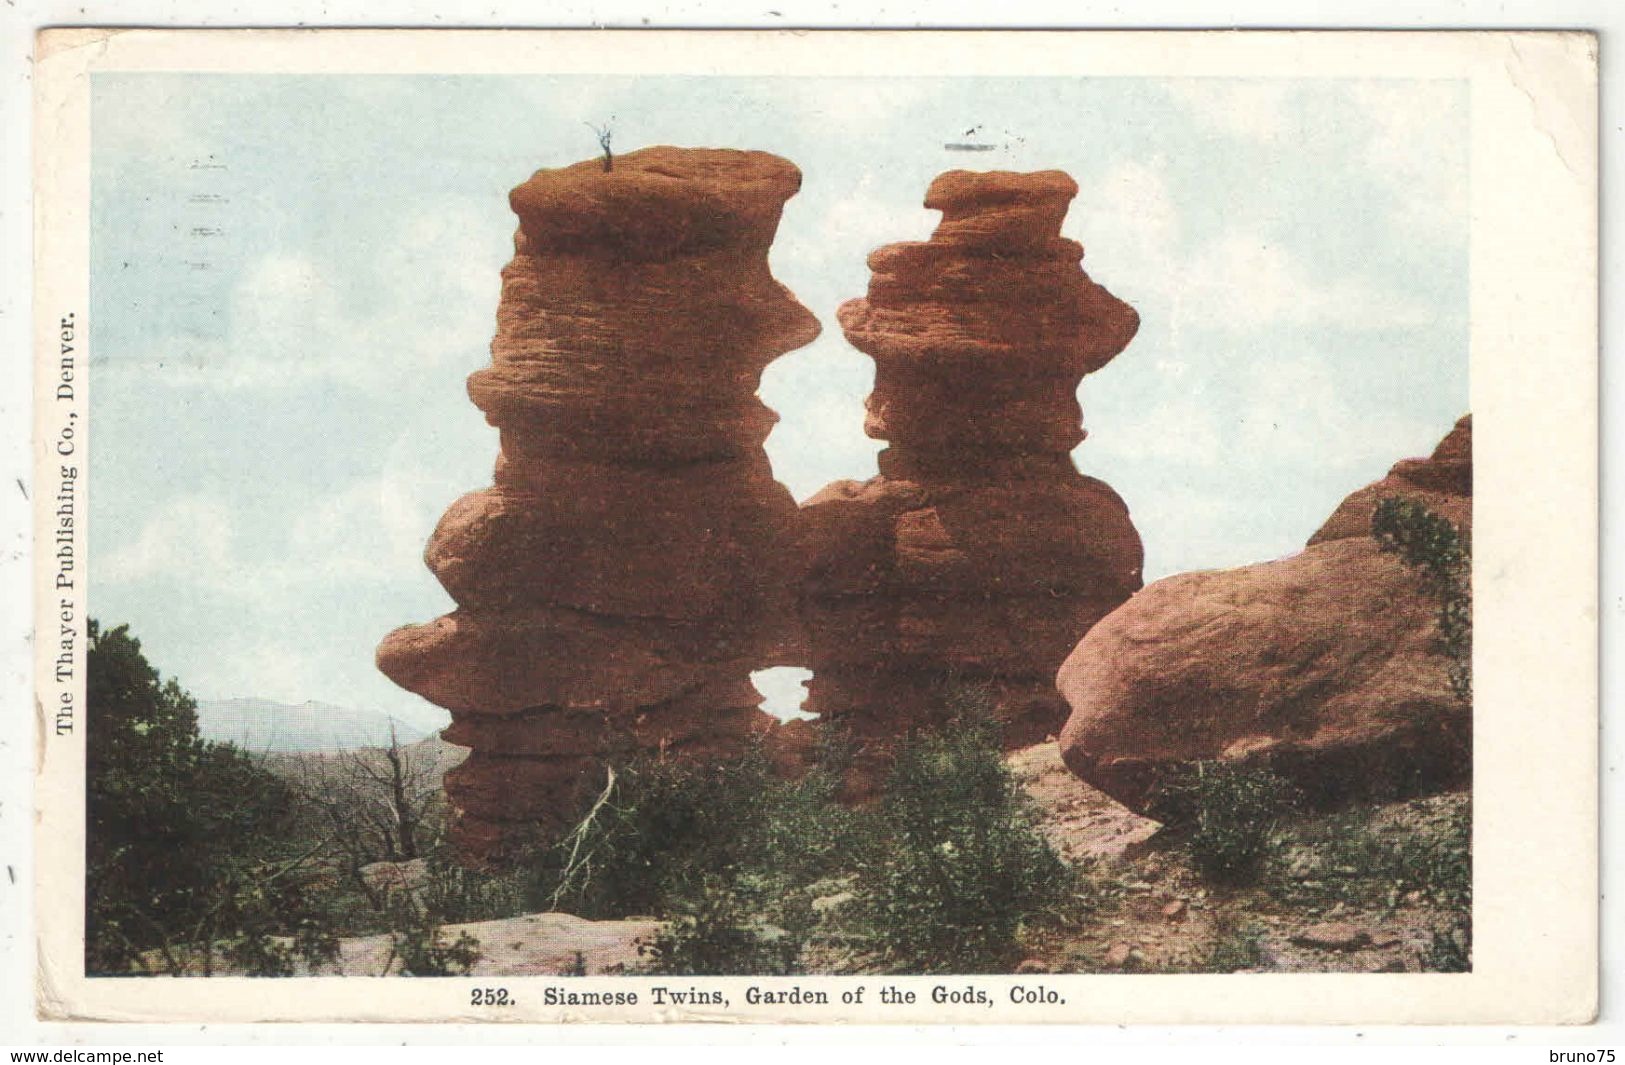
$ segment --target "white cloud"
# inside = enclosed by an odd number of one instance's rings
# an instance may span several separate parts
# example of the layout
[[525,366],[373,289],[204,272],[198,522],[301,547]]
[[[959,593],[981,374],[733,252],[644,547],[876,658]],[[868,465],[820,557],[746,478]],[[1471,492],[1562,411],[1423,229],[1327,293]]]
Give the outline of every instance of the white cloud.
[[314,683],[321,671],[310,649],[296,647],[284,641],[256,641],[234,640],[216,644],[215,653],[196,656],[196,661],[188,666],[184,680],[188,688],[211,697],[250,696],[295,704],[314,698],[312,693],[319,690]]
[[394,226],[391,239],[357,260],[361,269],[313,254],[274,249],[246,262],[239,270],[227,300],[226,334],[218,339],[175,335],[158,342],[148,359],[124,357],[106,362],[104,372],[149,374],[152,362],[167,362],[163,380],[170,385],[226,390],[277,389],[327,383],[362,388],[388,387],[402,375],[478,358],[494,326],[502,263],[511,254],[506,235],[494,232],[487,218],[451,208],[426,212]]
[[1178,210],[1169,187],[1166,157],[1159,155],[1145,159],[1120,160],[1108,169],[1096,185],[1076,200],[1070,215],[1087,224],[1086,232],[1092,239],[1099,240],[1098,228],[1132,234],[1135,242],[1166,250],[1179,233]]
[[1433,238],[1450,233],[1464,237],[1467,230],[1467,170],[1464,158],[1452,158],[1449,153],[1462,150],[1467,133],[1467,117],[1460,86],[1454,82],[1363,82],[1352,87],[1351,98],[1366,127],[1363,159],[1374,179],[1388,188],[1395,201],[1391,228],[1413,240],[1418,234]]
[[291,516],[286,526],[260,538],[252,551],[242,538],[240,520],[224,500],[197,495],[182,497],[162,507],[141,528],[134,539],[110,547],[94,564],[97,584],[149,582],[205,588],[214,593],[255,600],[311,601],[339,581],[397,584],[427,573],[422,562],[423,549],[440,513],[458,495],[477,486],[452,484],[450,472],[410,467],[403,462],[337,490]]
[[1253,141],[1275,141],[1286,131],[1288,120],[1286,103],[1290,87],[1288,83],[1265,80],[1243,80],[1191,78],[1169,82],[1171,95],[1186,107],[1195,118],[1219,131]]
[[[286,601],[300,583],[311,579],[301,560],[282,554],[273,561],[247,558],[239,521],[225,500],[193,494],[159,506],[132,541],[109,546],[103,555],[91,561],[95,583],[108,586],[142,583],[206,589],[211,593],[249,600],[268,610],[270,603]],[[112,534],[104,532],[100,538],[110,540]]]
[[252,263],[243,273],[232,293],[229,320],[233,341],[228,348],[234,369],[246,369],[239,364],[239,356],[246,355],[260,374],[301,374],[314,369],[325,372],[332,348],[331,333],[335,324],[346,321],[345,310],[330,270],[325,273],[311,257],[273,252]]
[[211,138],[199,128],[198,115],[188,106],[195,101],[168,79],[133,76],[119,77],[116,92],[96,95],[95,152],[100,159],[141,160],[144,166],[179,174],[192,164],[211,158]]
[[450,473],[392,461],[385,469],[323,499],[315,507],[298,515],[289,530],[286,555],[295,570],[318,574],[325,583],[340,573],[345,579],[395,583],[423,569],[424,547],[442,511],[459,495],[479,485],[454,483]]
[[1184,326],[1244,334],[1281,326],[1305,331],[1320,328],[1367,331],[1426,326],[1431,313],[1428,305],[1399,289],[1377,284],[1353,272],[1340,277],[1317,276],[1287,247],[1235,225],[1203,244],[1188,246],[1162,158],[1117,163],[1080,195],[1064,229],[1086,245],[1085,269],[1115,293],[1140,308],[1160,308],[1176,338]]
[[1295,527],[1289,522],[1269,522],[1274,527],[1265,532],[1243,528],[1237,522],[1235,499],[1226,493],[1226,486],[1205,478],[1200,481],[1165,480],[1158,483],[1155,491],[1125,495],[1131,518],[1142,539],[1145,551],[1143,578],[1147,584],[1170,575],[1195,570],[1226,568],[1279,558],[1303,547]]
[[1429,453],[1447,429],[1420,412],[1408,413],[1374,406],[1368,397],[1347,392],[1327,370],[1328,357],[1308,354],[1295,358],[1272,358],[1245,382],[1247,410],[1231,435],[1232,446],[1244,453],[1313,456],[1316,465],[1328,469],[1367,465],[1377,477],[1399,458]]
[[1063,225],[1063,233],[1082,243],[1085,249],[1083,265],[1091,277],[1134,305],[1167,293],[1170,273],[1181,244],[1182,232],[1178,208],[1170,189],[1166,157],[1157,156],[1144,159],[1120,161],[1108,168],[1098,180],[1081,188]]
[[108,550],[104,558],[95,562],[95,579],[98,584],[117,584],[148,580],[156,577],[179,578],[206,570],[220,571],[230,567],[235,547],[235,532],[230,508],[222,501],[199,496],[189,496],[177,500],[148,520],[134,540]]
[[641,111],[633,101],[636,94],[631,79],[619,77],[577,77],[561,83],[549,79],[537,85],[516,79],[513,89],[516,115],[533,115],[536,124],[544,129],[549,116],[573,131],[579,130],[579,142],[560,147],[577,159],[589,158],[596,153],[596,136],[587,126],[609,126],[614,134],[614,146],[617,151],[630,150],[635,143]]
[[[1166,380],[1161,399],[1153,405],[1117,412],[1109,432],[1098,434],[1091,428],[1089,438],[1073,452],[1078,465],[1087,472],[1090,464],[1109,463],[1121,457],[1140,461],[1148,458],[1179,465],[1202,467],[1221,461],[1226,449],[1218,408],[1199,391],[1194,391],[1176,378]],[[1086,381],[1082,391],[1086,399],[1093,386]],[[1085,425],[1092,421],[1086,413]]]
[[777,411],[794,413],[781,419],[764,444],[776,478],[787,487],[798,501],[804,501],[833,481],[841,479],[865,480],[878,472],[875,456],[885,445],[864,435],[864,401],[872,386],[873,361],[850,347],[837,331],[821,338],[812,345],[776,361],[766,371],[759,393],[764,403]]
[[801,112],[802,122],[851,134],[880,132],[896,124],[899,113],[920,103],[935,91],[929,78],[798,78],[785,80],[790,104]]
[[1178,281],[1169,292],[1171,313],[1175,318],[1198,319],[1205,325],[1245,333],[1280,325],[1298,328],[1332,327],[1356,332],[1427,325],[1431,312],[1428,306],[1398,289],[1377,286],[1356,275],[1330,279],[1313,277],[1289,249],[1233,229],[1186,258],[1173,271]]
[[[808,201],[793,198],[787,206],[786,218],[769,254],[774,273],[794,289],[801,278],[825,278],[835,274],[853,297],[863,294],[869,277],[865,259],[872,250],[888,243],[928,239],[940,219],[940,213],[923,207],[921,190],[908,190],[909,198],[900,198],[898,189],[889,189],[891,199],[877,189],[873,174],[867,174],[813,217],[806,217]],[[822,315],[834,308],[813,308]]]

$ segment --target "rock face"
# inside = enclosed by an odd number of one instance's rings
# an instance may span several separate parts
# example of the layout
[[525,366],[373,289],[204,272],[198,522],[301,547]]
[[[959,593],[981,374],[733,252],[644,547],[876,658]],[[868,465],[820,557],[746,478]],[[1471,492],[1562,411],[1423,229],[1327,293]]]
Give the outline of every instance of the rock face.
[[1369,532],[1376,501],[1394,495],[1416,499],[1471,532],[1471,422],[1465,417],[1429,459],[1400,462],[1384,480],[1351,494],[1299,555],[1231,570],[1180,574],[1149,585],[1091,630],[1060,669],[1059,686],[1073,710],[1060,739],[1063,758],[1075,774],[1135,811],[1145,812],[1150,788],[1160,771],[1210,758],[1263,766],[1294,780],[1311,801],[1330,806],[1355,797],[1405,794],[1465,783],[1470,773],[1471,711],[1451,690],[1445,658],[1437,652],[1439,604],[1395,556],[1380,553]]
[[604,758],[637,747],[702,757],[738,748],[750,732],[770,725],[748,673],[785,659],[798,644],[787,545],[797,514],[792,496],[773,479],[762,445],[776,418],[754,395],[766,364],[818,335],[817,320],[770,275],[767,257],[784,202],[799,189],[800,172],[784,159],[758,152],[653,148],[617,157],[610,172],[597,160],[537,173],[509,196],[519,222],[513,259],[505,268],[491,365],[470,376],[469,395],[501,434],[493,486],[462,497],[444,514],[427,547],[426,561],[459,607],[433,623],[396,630],[378,648],[378,667],[396,682],[453,712],[444,738],[474,751],[445,781],[459,815],[454,836],[467,857],[489,863],[520,835],[556,831],[586,788],[602,786]]
[[1351,494],[1308,541],[1309,546],[1340,539],[1370,536],[1372,514],[1380,499],[1397,497],[1415,501],[1464,531],[1471,528],[1472,473],[1471,414],[1461,418],[1428,458],[1402,460],[1393,466],[1386,477]]
[[[487,921],[443,925],[440,934],[450,944],[466,933],[479,943],[479,955],[467,976],[520,976],[617,975],[636,972],[647,963],[641,947],[654,941],[664,925],[650,918],[592,921],[564,913],[548,912]],[[356,976],[402,976],[402,960],[393,948],[391,934],[342,939],[335,963],[338,974]]]
[[1086,630],[1139,587],[1143,552],[1125,505],[1106,484],[1078,473],[1068,453],[1084,439],[1076,386],[1127,346],[1139,326],[1136,311],[1090,280],[1078,265],[1084,249],[1058,232],[1077,185],[1062,172],[976,174],[954,170],[933,181],[924,204],[943,213],[931,240],[890,245],[871,253],[868,297],[843,304],[837,316],[849,341],[876,361],[875,386],[867,402],[866,433],[891,444],[879,457],[880,475],[868,482],[834,482],[804,505],[802,604],[814,674],[806,706],[871,750],[870,768],[883,764],[886,741],[943,715],[942,686],[951,682],[984,687],[998,706],[1012,748],[1039,740],[1059,726],[1066,710],[1053,685],[1054,670]]

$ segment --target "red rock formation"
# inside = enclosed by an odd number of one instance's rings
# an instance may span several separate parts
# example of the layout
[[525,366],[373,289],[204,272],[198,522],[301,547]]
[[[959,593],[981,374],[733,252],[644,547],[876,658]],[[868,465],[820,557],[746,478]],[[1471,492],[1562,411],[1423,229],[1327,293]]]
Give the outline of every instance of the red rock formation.
[[462,497],[444,514],[428,545],[426,561],[459,606],[437,622],[393,631],[378,648],[378,666],[397,683],[452,711],[445,739],[474,751],[445,781],[459,814],[455,837],[468,858],[488,863],[521,834],[556,831],[586,788],[599,786],[605,757],[636,747],[700,756],[737,749],[748,734],[769,724],[748,673],[783,657],[797,640],[783,543],[797,517],[793,498],[772,477],[762,444],[776,418],[754,395],[768,362],[816,337],[818,322],[770,274],[767,257],[784,202],[799,189],[800,172],[784,159],[758,152],[653,148],[617,157],[610,172],[597,160],[537,173],[509,196],[520,222],[513,259],[505,269],[491,366],[470,376],[469,394],[501,434],[494,486]]
[[1082,246],[1058,235],[1076,184],[1062,172],[977,174],[954,170],[934,180],[924,203],[943,215],[930,241],[889,245],[872,252],[869,297],[844,304],[837,317],[851,343],[875,359],[876,376],[865,428],[869,436],[889,441],[874,480],[831,484],[803,506],[803,607],[814,674],[806,707],[874,749],[860,764],[854,791],[872,786],[888,740],[943,715],[944,682],[986,687],[1000,710],[1010,746],[1029,744],[1060,727],[1066,708],[1053,687],[1054,670],[1086,630],[1139,587],[1143,550],[1123,502],[1106,484],[1079,474],[1068,453],[1083,440],[1078,382],[1122,351],[1138,329],[1138,315],[1081,271]]
[[1400,462],[1385,479],[1351,494],[1299,555],[1231,570],[1180,574],[1150,584],[1091,630],[1060,670],[1059,685],[1073,711],[1059,740],[1063,757],[1075,774],[1136,812],[1144,812],[1156,776],[1176,766],[1212,759],[1265,766],[1292,779],[1315,801],[1331,805],[1357,797],[1402,794],[1463,784],[1470,776],[1471,711],[1453,691],[1437,644],[1440,603],[1394,555],[1381,553],[1371,536],[1371,514],[1378,500],[1392,496],[1414,499],[1471,532],[1471,421],[1464,417],[1429,459]]
[[1461,418],[1428,458],[1404,459],[1393,466],[1386,477],[1351,494],[1308,541],[1309,546],[1338,539],[1370,536],[1372,515],[1379,500],[1392,497],[1404,498],[1418,503],[1462,529],[1470,529],[1472,485],[1471,414]]

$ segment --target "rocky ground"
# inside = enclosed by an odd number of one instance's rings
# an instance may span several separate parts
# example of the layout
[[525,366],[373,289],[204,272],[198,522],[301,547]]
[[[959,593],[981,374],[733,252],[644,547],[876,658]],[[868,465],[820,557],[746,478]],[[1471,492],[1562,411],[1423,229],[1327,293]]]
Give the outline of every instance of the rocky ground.
[[[1012,752],[1009,764],[1034,801],[1042,830],[1059,853],[1084,874],[1076,915],[1029,933],[1024,970],[1060,972],[1415,972],[1449,968],[1464,961],[1465,870],[1460,828],[1470,809],[1467,793],[1453,793],[1294,820],[1256,885],[1225,890],[1201,879],[1178,840],[1167,839],[1157,823],[1132,813],[1067,772],[1054,741]],[[466,932],[479,942],[480,956],[472,974],[593,975],[636,971],[647,960],[639,948],[653,939],[661,924],[651,917],[595,922],[565,914],[533,914],[507,919],[446,926],[441,932],[447,943]],[[388,934],[344,939],[339,966],[347,976],[398,973]]]
[[1306,818],[1291,827],[1288,843],[1255,887],[1223,890],[1203,882],[1175,841],[1160,840],[1156,823],[1137,816],[1065,771],[1055,744],[1043,744],[1011,754],[1011,763],[1035,800],[1046,834],[1064,857],[1087,868],[1091,918],[1035,936],[1028,965],[1059,972],[1327,971],[1350,972],[1414,972],[1440,968],[1464,945],[1456,928],[1463,906],[1439,882],[1460,871],[1437,868],[1436,853],[1448,849],[1449,825],[1467,813],[1469,795],[1457,793],[1383,805],[1330,817]]
[[[561,975],[613,975],[634,969],[643,961],[638,946],[653,939],[662,922],[651,918],[593,921],[561,913],[539,913],[498,920],[444,926],[441,931],[444,942],[453,943],[466,932],[479,942],[479,957],[468,974],[475,976],[500,975],[556,976]],[[400,975],[400,964],[389,933],[342,940],[338,966],[343,975]]]

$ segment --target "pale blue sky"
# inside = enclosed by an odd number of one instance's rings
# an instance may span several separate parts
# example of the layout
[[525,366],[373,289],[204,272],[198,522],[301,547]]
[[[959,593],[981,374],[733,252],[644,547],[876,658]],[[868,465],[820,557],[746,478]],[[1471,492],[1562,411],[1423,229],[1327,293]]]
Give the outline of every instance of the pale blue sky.
[[[841,338],[832,312],[867,286],[866,253],[879,244],[927,237],[937,215],[919,206],[931,177],[945,169],[1065,169],[1081,187],[1064,230],[1086,245],[1085,269],[1140,311],[1138,339],[1080,390],[1089,437],[1075,458],[1122,493],[1146,544],[1148,577],[1277,557],[1297,549],[1342,497],[1404,456],[1426,453],[1467,407],[1467,91],[1460,82],[1184,79],[394,77],[100,74],[93,80],[92,315],[92,612],[105,622],[130,621],[157,665],[203,697],[243,695],[380,708],[426,726],[442,715],[376,674],[371,652],[390,627],[434,617],[452,605],[419,558],[437,516],[457,495],[488,483],[497,440],[464,393],[463,378],[484,363],[514,223],[505,194],[533,171],[595,154],[589,123],[612,121],[619,151],[655,144],[756,148],[784,155],[803,169],[803,192],[789,202],[771,258],[777,275],[826,325],[821,339],[770,366],[761,394],[783,419],[767,445],[777,475],[802,499],[835,478],[871,476],[878,447],[860,431],[873,365]],[[947,153],[944,141],[995,144],[991,152]]]

